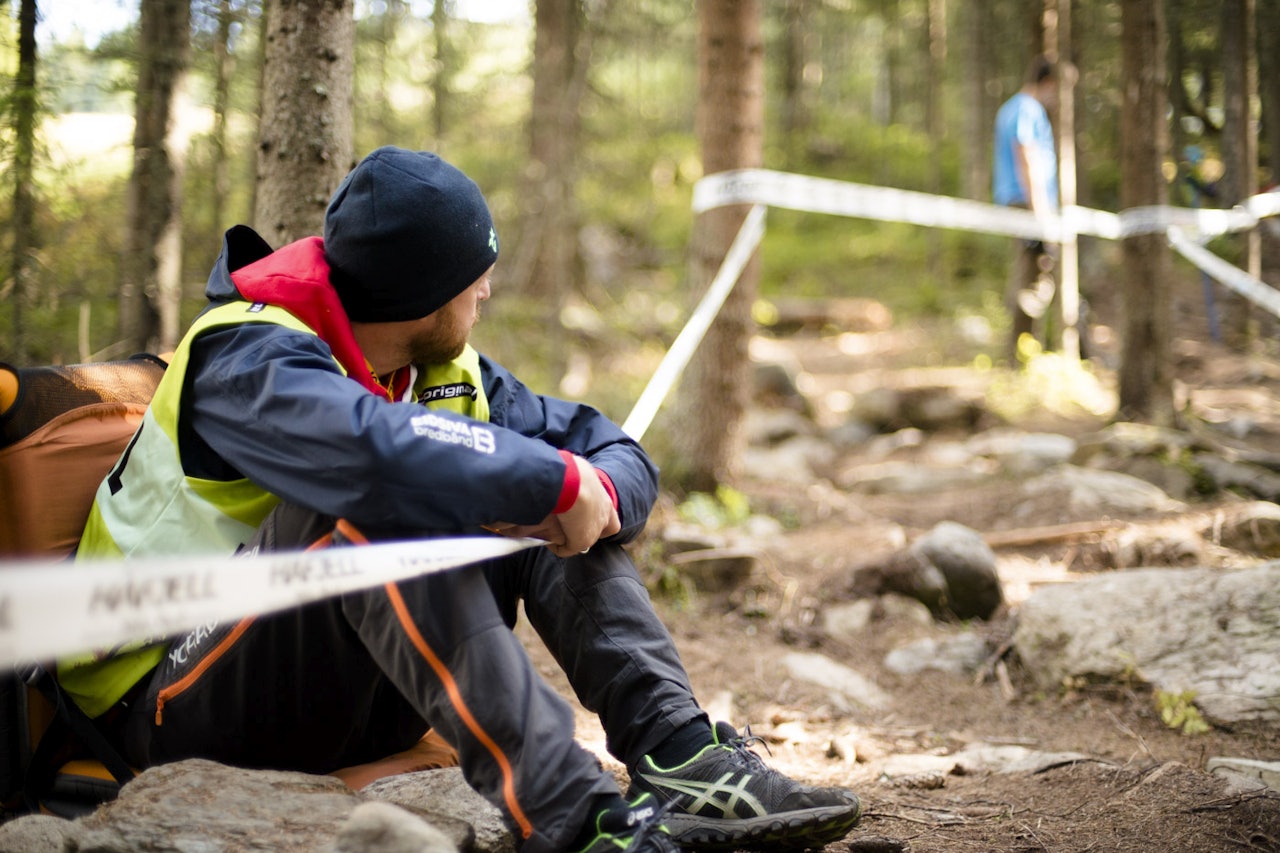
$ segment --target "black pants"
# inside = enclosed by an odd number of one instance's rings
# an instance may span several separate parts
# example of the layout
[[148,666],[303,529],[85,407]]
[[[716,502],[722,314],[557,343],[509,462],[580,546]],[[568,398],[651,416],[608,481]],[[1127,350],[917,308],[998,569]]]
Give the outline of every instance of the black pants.
[[[670,636],[658,618],[632,562],[619,546],[598,545],[587,554],[563,560],[541,546],[499,559],[394,584],[231,625],[213,626],[174,640],[165,658],[125,714],[122,737],[127,758],[140,767],[195,756],[241,766],[324,772],[380,758],[413,745],[430,725],[457,747],[466,781],[506,814],[526,851],[561,850],[586,821],[591,796],[617,791],[615,782],[573,738],[573,709],[538,675],[513,631],[520,601],[531,624],[564,670],[581,704],[599,715],[610,752],[629,767],[679,727],[702,716]],[[257,544],[266,549],[291,547],[311,541],[322,520],[294,508],[280,507],[261,528]]]

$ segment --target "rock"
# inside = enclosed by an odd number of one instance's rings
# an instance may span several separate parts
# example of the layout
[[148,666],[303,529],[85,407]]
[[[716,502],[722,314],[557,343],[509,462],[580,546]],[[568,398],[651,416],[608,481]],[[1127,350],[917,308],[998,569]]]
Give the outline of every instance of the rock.
[[1187,432],[1133,422],[1119,422],[1077,440],[1078,448],[1071,461],[1078,466],[1109,469],[1124,466],[1128,460],[1138,457],[1156,457],[1175,460],[1196,444],[1195,438]]
[[834,447],[840,450],[850,450],[863,444],[872,438],[877,432],[869,425],[859,421],[851,419],[826,431],[825,438]]
[[[472,843],[479,833],[467,822],[479,810],[464,808],[481,799],[462,784],[459,770],[451,768],[469,796],[434,800],[435,812],[409,801],[404,808],[352,790],[335,777],[296,772],[239,769],[199,758],[149,768],[123,787],[117,798],[74,822],[38,816],[20,819],[0,828],[0,849],[37,853],[45,850],[90,853],[134,853],[139,850],[180,853],[241,850],[302,851],[417,851],[421,853],[456,853],[460,850],[514,851],[513,841],[484,848]],[[389,785],[390,780],[382,780],[365,790]],[[423,771],[418,777],[449,771]]]
[[671,557],[670,562],[688,576],[699,591],[711,593],[729,592],[741,586],[750,578],[761,556],[757,550],[745,548],[717,548],[686,551]]
[[810,402],[799,390],[796,377],[799,369],[790,365],[778,362],[757,363],[754,368],[753,387],[753,398],[757,404],[772,408],[777,408],[794,412],[809,414],[811,410]]
[[748,447],[743,451],[741,463],[744,475],[750,478],[773,482],[782,481],[804,484],[811,482],[819,473],[829,470],[835,459],[836,451],[830,443],[816,436],[795,436],[768,447]]
[[908,841],[895,839],[879,836],[861,836],[848,842],[848,853],[909,853],[911,848]]
[[47,815],[29,815],[0,824],[0,851],[7,853],[61,853],[66,849],[75,849],[75,840],[79,834],[79,826],[75,822]]
[[196,758],[150,768],[122,787],[118,798],[77,821],[81,829],[76,849],[101,853],[145,850],[157,853],[254,849],[278,851],[314,851],[328,848],[338,836],[347,818],[363,800],[335,777],[293,772],[239,769]]
[[884,331],[892,326],[892,312],[882,303],[871,299],[855,297],[842,297],[823,299],[814,299],[795,297],[773,299],[776,320],[770,326],[776,334],[793,334],[802,330],[817,332],[835,329],[853,333],[860,333]]
[[841,487],[871,494],[930,494],[977,484],[989,480],[993,473],[981,466],[969,465],[942,467],[928,467],[912,462],[889,461],[880,463],[859,465],[838,475],[835,482]]
[[742,428],[748,445],[768,447],[799,436],[814,436],[817,432],[817,427],[811,420],[796,412],[784,409],[770,409],[750,408],[745,415]]
[[928,670],[935,670],[958,675],[973,673],[985,662],[989,652],[986,641],[970,632],[956,636],[942,639],[926,638],[893,649],[885,656],[884,663],[887,668],[898,674],[909,675]]
[[1192,567],[1204,564],[1205,542],[1195,531],[1182,530],[1154,531],[1137,528],[1119,532],[1112,544],[1114,551],[1113,563],[1116,568],[1171,566]]
[[1232,461],[1210,453],[1198,453],[1192,455],[1192,460],[1219,491],[1230,490],[1252,497],[1272,501],[1280,500],[1280,474],[1262,467],[1245,462]]
[[365,853],[376,850],[380,853],[458,853],[459,848],[442,832],[406,810],[388,803],[373,801],[357,806],[340,830],[334,846],[335,853]]
[[899,754],[888,757],[883,763],[882,778],[886,780],[899,780],[936,774],[942,775],[991,773],[1006,774],[1034,774],[1056,767],[1086,761],[1101,761],[1096,757],[1074,752],[1042,752],[1018,745],[978,742],[973,743],[950,755],[920,754]]
[[856,423],[864,424],[879,432],[886,432],[899,428],[902,424],[900,394],[891,388],[885,387],[875,387],[861,393],[854,398],[849,418]]
[[1023,476],[1040,473],[1057,465],[1068,462],[1077,450],[1077,442],[1068,436],[1050,433],[1029,433],[1010,430],[988,430],[970,439],[966,445],[972,454],[994,459],[1006,473]]
[[1147,569],[1107,574],[1068,584],[1039,588],[1019,609],[1013,646],[1038,683],[1052,690],[1071,678],[1143,680],[1158,690],[1179,694],[1192,691],[1195,704],[1211,722],[1228,723],[1250,720],[1280,720],[1280,631],[1280,562],[1229,572],[1207,569]]
[[849,593],[856,598],[880,596],[886,593],[895,593],[915,599],[924,604],[936,619],[944,613],[947,590],[946,578],[941,571],[908,547],[853,567]]
[[851,419],[869,425],[882,433],[906,428],[914,428],[929,432],[971,430],[989,414],[981,401],[963,396],[950,386],[920,386],[906,389],[876,388],[865,391],[854,398],[850,414]]
[[1280,557],[1280,506],[1269,501],[1252,501],[1229,510],[1221,518],[1216,518],[1202,534],[1209,536],[1219,544],[1242,552],[1269,557]]
[[988,619],[1004,601],[996,567],[995,554],[978,532],[955,522],[945,521],[936,525],[911,546],[912,553],[920,559],[937,568],[946,580],[946,598],[944,605],[951,615],[963,620],[971,618]]
[[363,789],[361,794],[370,799],[392,803],[419,814],[429,815],[432,823],[435,815],[447,815],[468,825],[474,835],[473,850],[477,853],[514,853],[516,847],[514,835],[504,822],[499,810],[474,791],[465,781],[459,768],[447,768],[392,776],[375,782]]
[[712,531],[701,525],[678,521],[671,521],[662,528],[661,535],[664,553],[669,556],[690,551],[729,547],[730,536],[720,531]]
[[1226,775],[1226,771],[1254,779],[1274,791],[1280,792],[1280,761],[1266,761],[1251,759],[1223,757],[1215,757],[1208,760],[1206,764],[1206,771],[1220,775]]
[[1117,472],[1082,468],[1072,465],[1063,465],[1024,483],[1022,490],[1028,496],[1040,496],[1064,493],[1066,501],[1072,511],[1081,514],[1104,514],[1109,510],[1135,513],[1182,511],[1186,505],[1169,497],[1163,490],[1141,479]]
[[973,430],[987,413],[981,401],[961,396],[952,386],[926,386],[908,389],[901,394],[900,417],[906,425],[930,432],[958,430]]
[[887,782],[921,776],[938,774],[944,776],[951,774],[956,769],[957,759],[952,755],[944,755],[909,753],[889,755],[882,763],[880,779]]
[[995,555],[977,532],[954,522],[941,522],[905,549],[854,567],[850,591],[857,598],[893,592],[912,597],[924,603],[937,619],[990,618],[1003,603],[1003,594],[995,567]]
[[1038,773],[1054,768],[1083,761],[1102,761],[1097,757],[1075,752],[1044,752],[1013,744],[998,744],[979,742],[970,744],[956,754],[956,772],[969,774],[991,772],[1003,774]]
[[839,697],[849,700],[859,706],[873,710],[879,710],[889,706],[890,697],[870,680],[848,667],[818,653],[793,652],[784,657],[783,663],[791,677],[828,688]]
[[844,602],[838,602],[824,609],[822,616],[824,630],[833,636],[853,638],[874,623],[887,620],[902,621],[923,626],[932,625],[934,621],[931,613],[923,603],[913,598],[892,594]]

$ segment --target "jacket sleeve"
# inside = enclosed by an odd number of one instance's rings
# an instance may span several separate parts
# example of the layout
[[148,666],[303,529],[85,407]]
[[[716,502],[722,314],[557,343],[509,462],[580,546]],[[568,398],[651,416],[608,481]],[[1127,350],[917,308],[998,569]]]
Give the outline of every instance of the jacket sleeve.
[[271,324],[250,324],[212,330],[194,342],[184,390],[179,436],[187,475],[225,479],[238,474],[285,500],[374,529],[423,533],[477,533],[480,525],[502,520],[520,524],[540,522],[555,506],[565,479],[566,464],[552,445],[496,424],[482,424],[461,416],[378,398],[341,373],[322,339]]
[[596,409],[587,405],[535,394],[506,369],[482,355],[481,362],[492,421],[559,450],[567,450],[586,459],[608,475],[617,494],[622,530],[609,541],[625,542],[634,539],[643,528],[658,494],[658,469],[639,444],[623,432],[621,428]]

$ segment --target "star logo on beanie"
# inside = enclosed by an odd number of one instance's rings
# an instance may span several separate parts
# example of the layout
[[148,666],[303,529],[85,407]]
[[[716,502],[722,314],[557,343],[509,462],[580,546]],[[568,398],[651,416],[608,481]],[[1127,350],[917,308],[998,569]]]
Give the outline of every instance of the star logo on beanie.
[[489,230],[489,238],[488,242],[489,248],[495,253],[499,252],[496,232],[492,227]]

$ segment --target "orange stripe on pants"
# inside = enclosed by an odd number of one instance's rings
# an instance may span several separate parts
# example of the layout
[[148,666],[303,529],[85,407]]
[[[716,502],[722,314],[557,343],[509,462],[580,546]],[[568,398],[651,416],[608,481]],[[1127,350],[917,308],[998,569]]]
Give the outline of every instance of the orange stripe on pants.
[[428,663],[444,686],[452,704],[462,721],[475,738],[491,753],[502,773],[504,799],[524,838],[529,838],[533,832],[533,827],[517,801],[513,771],[509,759],[493,739],[485,732],[466,705],[456,681],[443,663],[425,641],[412,618],[396,584],[388,583],[384,588],[403,628],[415,647]]

